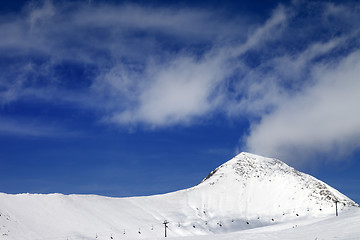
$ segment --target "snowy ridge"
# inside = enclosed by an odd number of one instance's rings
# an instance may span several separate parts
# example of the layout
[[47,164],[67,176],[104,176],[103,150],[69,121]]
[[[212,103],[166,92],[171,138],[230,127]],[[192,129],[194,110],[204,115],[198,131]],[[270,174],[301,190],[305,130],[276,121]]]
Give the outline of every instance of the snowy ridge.
[[242,153],[216,169],[198,185],[192,188],[162,195],[157,195],[145,197],[121,198],[114,198],[91,195],[33,194],[20,194],[16,195],[0,194],[0,239],[14,240],[55,239],[147,239],[162,238],[164,234],[163,220],[169,220],[168,236],[190,236],[226,233],[305,220],[310,219],[316,219],[335,215],[335,201],[339,201],[338,209],[341,214],[347,210],[355,209],[358,205],[341,193],[322,182],[306,174],[299,172],[278,160],[259,156],[247,153]]

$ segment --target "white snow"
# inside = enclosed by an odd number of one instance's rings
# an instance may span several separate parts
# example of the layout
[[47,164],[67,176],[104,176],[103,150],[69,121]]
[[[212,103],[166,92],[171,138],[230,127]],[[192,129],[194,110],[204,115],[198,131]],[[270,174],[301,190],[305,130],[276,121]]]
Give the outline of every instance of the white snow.
[[[342,240],[356,240],[360,239],[360,209],[352,209],[351,211],[347,211],[337,217],[333,216],[315,218],[308,218],[301,220],[297,220],[270,226],[224,234],[211,235],[203,236],[181,237],[168,238],[168,239],[185,240],[232,240],[236,239],[247,240],[257,240],[261,239],[272,240],[302,240],[306,239],[315,240],[329,240],[333,239]],[[165,239],[163,238],[154,238],[157,239]]]
[[[0,193],[0,239],[14,240],[89,239],[164,239],[164,220],[169,221],[168,236],[180,239],[306,239],[360,239],[360,211],[357,204],[333,188],[309,175],[299,172],[278,160],[245,153],[241,153],[215,170],[200,184],[192,188],[166,194],[143,197],[121,198],[114,198],[92,195],[32,194],[20,194],[14,195]],[[335,217],[335,201],[339,201],[338,206],[339,216]]]

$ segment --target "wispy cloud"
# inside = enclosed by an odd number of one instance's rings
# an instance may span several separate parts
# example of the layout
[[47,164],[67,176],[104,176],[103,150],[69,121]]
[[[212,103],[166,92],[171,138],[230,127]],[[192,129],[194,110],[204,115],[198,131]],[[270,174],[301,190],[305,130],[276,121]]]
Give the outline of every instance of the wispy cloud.
[[24,119],[4,117],[0,117],[0,135],[19,136],[24,137],[39,137],[43,138],[44,137],[57,138],[78,137],[82,135],[79,131],[72,131],[56,124],[50,124],[46,122],[37,121],[30,119]]
[[[134,65],[129,66],[117,65],[103,76],[98,77],[95,87],[102,89],[107,88],[112,95],[117,94],[126,98],[127,107],[115,110],[112,116],[105,119],[111,122],[122,124],[143,124],[158,127],[180,124],[188,124],[197,119],[211,113],[224,110],[232,106],[227,106],[229,102],[228,90],[230,78],[237,78],[236,73],[244,64],[243,55],[259,46],[273,40],[274,36],[273,31],[280,32],[286,19],[284,7],[280,7],[263,26],[257,27],[246,36],[245,40],[238,43],[220,43],[217,39],[213,39],[209,49],[200,54],[186,48],[172,56],[161,59],[154,59],[141,67]],[[233,29],[232,37],[242,37],[243,33],[235,34]]]
[[349,155],[356,149],[360,148],[360,112],[358,106],[360,99],[360,83],[359,79],[360,69],[360,52],[358,51],[347,56],[339,62],[313,66],[311,76],[313,84],[305,88],[300,92],[289,97],[277,105],[277,109],[269,114],[263,116],[261,122],[253,124],[251,132],[246,140],[249,151],[267,155],[279,157],[283,159],[310,159],[318,154],[324,153],[333,154],[332,159],[337,160],[341,157]]

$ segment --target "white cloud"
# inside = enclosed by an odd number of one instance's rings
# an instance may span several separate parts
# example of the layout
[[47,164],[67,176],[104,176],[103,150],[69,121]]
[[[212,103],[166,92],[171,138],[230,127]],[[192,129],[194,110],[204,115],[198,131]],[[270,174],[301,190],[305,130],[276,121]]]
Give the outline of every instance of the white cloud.
[[218,111],[232,111],[231,99],[228,95],[228,78],[234,77],[234,72],[242,63],[241,57],[249,51],[276,38],[274,32],[281,32],[286,18],[285,8],[280,6],[265,24],[259,26],[249,34],[243,43],[215,45],[201,56],[184,51],[179,53],[174,56],[145,64],[145,68],[141,74],[128,66],[126,71],[121,64],[110,71],[112,73],[99,78],[95,86],[100,85],[112,94],[121,93],[121,100],[126,96],[125,100],[128,104],[125,108],[121,107],[113,112],[112,116],[104,119],[108,121],[120,124],[136,124],[140,123],[154,127],[164,127],[176,124],[188,124],[195,120]]
[[360,147],[360,112],[359,108],[360,96],[360,52],[358,51],[351,54],[337,63],[330,63],[314,67],[313,71],[311,75],[315,84],[308,87],[295,95],[290,97],[279,104],[276,110],[267,115],[264,115],[260,123],[253,125],[250,134],[246,140],[249,151],[270,156],[278,157],[284,159],[305,161],[310,159],[309,155],[324,154],[333,154],[332,159],[337,160],[341,157],[351,154],[352,151]]
[[[206,99],[212,90],[201,91],[199,87],[212,88],[210,76],[200,76],[201,72],[205,75],[207,71],[214,72],[211,60],[198,60],[199,55],[206,55],[220,39],[235,38],[246,38],[243,30],[248,28],[242,24],[242,19],[225,20],[215,11],[207,11],[184,8],[143,7],[136,5],[116,5],[98,4],[93,6],[82,3],[56,3],[48,0],[42,3],[30,4],[20,15],[3,18],[0,24],[1,35],[6,37],[0,39],[0,51],[9,63],[0,74],[0,104],[6,104],[31,96],[41,101],[71,101],[83,106],[95,106],[107,113],[106,117],[132,115],[130,120],[159,125],[168,121],[160,117],[173,119],[170,123],[187,122],[186,116],[200,115],[206,111],[194,106],[199,99],[208,109]],[[56,68],[63,63],[77,64],[92,72],[88,84],[90,88],[81,90],[88,93],[89,97],[73,98],[72,89],[67,89],[64,83],[69,80],[63,78]],[[191,103],[186,106],[193,110],[180,105],[181,95],[176,98],[165,94],[156,94],[162,88],[161,84],[168,80],[175,84],[176,80],[183,81],[177,85],[189,93],[192,91]],[[164,109],[157,114],[151,113],[150,104],[146,96],[152,97],[155,93],[158,98],[158,103],[152,102],[155,112],[159,106]],[[165,108],[160,103],[164,100],[178,105],[173,108]],[[169,92],[175,90],[167,82]],[[114,121],[118,123],[128,123],[128,121]],[[135,103],[137,111],[132,110]],[[191,77],[193,69],[196,73]],[[193,49],[199,52],[193,54]],[[191,68],[185,69],[185,64]],[[32,66],[32,70],[25,67]],[[198,109],[201,113],[195,114]],[[216,76],[221,80],[222,76]],[[199,81],[194,77],[200,77]],[[193,79],[182,79],[189,77]]]
[[226,75],[228,70],[218,55],[210,55],[203,59],[197,60],[192,57],[187,57],[183,56],[175,59],[167,64],[150,66],[147,70],[146,74],[149,80],[141,86],[136,101],[136,105],[123,112],[114,115],[111,120],[121,123],[126,124],[141,122],[154,126],[167,126],[180,123],[186,123],[192,119],[203,115],[217,108],[219,99],[217,89]]
[[281,34],[285,27],[288,19],[288,13],[285,11],[287,10],[284,6],[280,5],[273,11],[271,16],[263,25],[257,26],[253,32],[248,36],[245,43],[240,45],[233,50],[231,54],[236,57],[245,53],[250,50],[256,48],[258,49],[262,47],[269,41],[277,39]]

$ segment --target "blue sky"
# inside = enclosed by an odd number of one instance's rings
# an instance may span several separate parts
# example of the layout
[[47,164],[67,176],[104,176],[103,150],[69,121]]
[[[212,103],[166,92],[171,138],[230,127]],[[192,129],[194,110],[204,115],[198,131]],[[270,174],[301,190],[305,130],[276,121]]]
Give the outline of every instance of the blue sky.
[[53,192],[128,196],[157,194],[190,187],[200,182],[209,172],[241,151],[277,158],[330,184],[356,201],[360,201],[359,177],[360,163],[360,4],[355,1],[216,1],[99,1],[2,1],[0,7],[0,191],[10,193],[48,193]]

